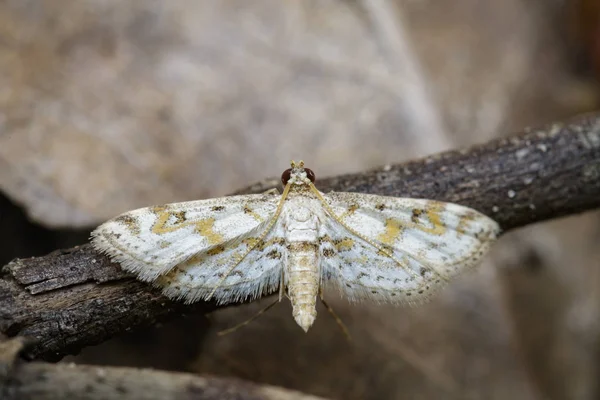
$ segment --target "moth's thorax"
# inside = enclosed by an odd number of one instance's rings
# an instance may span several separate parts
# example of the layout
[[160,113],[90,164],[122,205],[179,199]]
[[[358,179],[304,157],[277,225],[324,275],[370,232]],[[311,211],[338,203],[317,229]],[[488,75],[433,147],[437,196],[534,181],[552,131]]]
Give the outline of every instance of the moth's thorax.
[[289,198],[282,213],[285,236],[287,242],[304,242],[317,243],[320,222],[319,217],[314,210],[313,199],[298,196]]
[[288,195],[289,197],[293,197],[297,195],[300,196],[306,196],[312,198],[316,198],[316,196],[312,192],[309,183],[299,182],[297,183],[291,183],[290,186],[290,190]]

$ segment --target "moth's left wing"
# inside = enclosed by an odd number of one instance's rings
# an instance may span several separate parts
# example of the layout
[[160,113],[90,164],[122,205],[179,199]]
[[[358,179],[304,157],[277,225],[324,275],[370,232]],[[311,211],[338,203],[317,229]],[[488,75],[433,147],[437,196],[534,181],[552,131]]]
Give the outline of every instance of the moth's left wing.
[[218,250],[235,242],[236,246],[245,238],[255,236],[274,214],[281,196],[277,194],[259,194],[257,195],[243,195],[170,204],[139,209],[127,212],[101,225],[92,232],[92,245],[99,251],[107,254],[114,260],[120,263],[122,268],[137,275],[140,280],[151,281],[190,259],[199,257],[204,253]]
[[288,253],[281,221],[277,221],[274,227],[261,239],[257,236],[249,236],[240,241],[235,240],[226,245],[198,255],[178,265],[166,274],[159,277],[152,283],[156,286],[160,287],[165,295],[170,298],[191,303],[201,300],[214,299],[219,304],[252,300],[275,291],[279,286],[282,276],[282,269]]
[[429,294],[455,275],[477,263],[500,232],[498,224],[490,218],[470,208],[455,204],[423,199],[400,198],[354,193],[329,193],[322,195],[333,214],[324,225],[321,241],[326,279],[352,299],[371,298],[375,300],[397,302],[411,302]]

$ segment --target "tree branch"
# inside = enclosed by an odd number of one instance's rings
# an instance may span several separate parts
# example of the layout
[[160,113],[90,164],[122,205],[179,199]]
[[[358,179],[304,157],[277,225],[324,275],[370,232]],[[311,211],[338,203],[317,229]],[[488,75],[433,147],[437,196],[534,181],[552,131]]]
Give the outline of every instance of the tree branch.
[[[391,165],[370,171],[322,179],[317,176],[317,185],[321,191],[338,191],[368,193],[398,197],[426,198],[457,203],[476,209],[495,219],[505,231],[542,221],[583,212],[600,206],[600,113],[580,116],[565,123],[555,123],[539,129],[527,129],[518,134],[461,150],[445,152],[406,163]],[[274,186],[274,179],[269,179],[241,190],[235,193],[261,192]]]
[[5,400],[44,399],[128,399],[132,400],[193,399],[218,400],[225,399],[254,400],[318,400],[319,398],[271,386],[255,384],[232,378],[201,377],[190,374],[165,372],[152,370],[116,367],[103,367],[67,364],[27,363],[20,361],[16,357],[22,345],[22,341],[15,339],[4,342],[0,339],[0,398]]
[[[350,191],[402,197],[428,198],[459,203],[479,210],[497,220],[505,231],[538,222],[600,207],[600,114],[579,117],[563,124],[559,123],[460,151],[453,151],[402,164],[394,165],[363,173],[345,175],[317,181],[320,190]],[[4,267],[0,274],[0,331],[12,336],[29,336],[39,341],[25,353],[32,358],[55,359],[89,345],[98,343],[136,326],[151,324],[161,319],[190,311],[207,312],[215,307],[205,302],[191,307],[169,301],[148,285],[133,280],[106,257],[95,253],[88,244],[74,249],[55,252],[43,257],[15,260]],[[261,192],[277,185],[278,179],[270,179],[243,189],[237,193]]]

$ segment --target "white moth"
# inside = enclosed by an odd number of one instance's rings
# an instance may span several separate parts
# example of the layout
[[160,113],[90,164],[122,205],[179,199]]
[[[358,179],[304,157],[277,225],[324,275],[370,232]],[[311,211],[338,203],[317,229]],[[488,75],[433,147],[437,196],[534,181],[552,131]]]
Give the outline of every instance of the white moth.
[[399,198],[356,193],[322,193],[314,187],[315,174],[302,163],[292,162],[291,167],[282,174],[283,192],[233,196],[143,208],[125,213],[99,226],[92,234],[92,245],[121,264],[122,268],[161,288],[167,297],[190,303],[214,298],[219,304],[251,300],[278,290],[289,297],[296,321],[306,332],[316,319],[316,302],[322,288],[333,287],[353,301],[366,300],[395,303],[411,303],[423,300],[455,275],[478,262],[501,230],[496,222],[475,210],[455,204],[423,199]]

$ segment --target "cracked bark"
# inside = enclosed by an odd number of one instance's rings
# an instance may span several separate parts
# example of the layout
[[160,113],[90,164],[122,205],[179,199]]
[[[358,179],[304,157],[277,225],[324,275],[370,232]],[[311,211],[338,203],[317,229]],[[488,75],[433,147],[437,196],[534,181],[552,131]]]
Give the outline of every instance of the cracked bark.
[[[530,224],[594,209],[600,206],[600,114],[580,116],[565,123],[555,123],[539,129],[529,129],[516,135],[458,151],[447,152],[417,160],[360,173],[327,178],[317,181],[317,187],[326,192],[331,190],[370,193],[390,196],[424,198],[454,202],[474,208],[492,217],[507,231]],[[36,343],[24,352],[25,357],[52,360],[77,352],[82,347],[101,342],[124,331],[188,312],[206,312],[215,308],[211,303],[201,303],[191,306],[169,301],[148,285],[138,282],[123,272],[105,256],[95,253],[88,244],[76,248],[56,251],[43,257],[13,260],[0,271],[0,331],[10,336],[22,336],[34,338]],[[278,179],[269,179],[241,190],[237,193],[262,192],[277,185]]]

